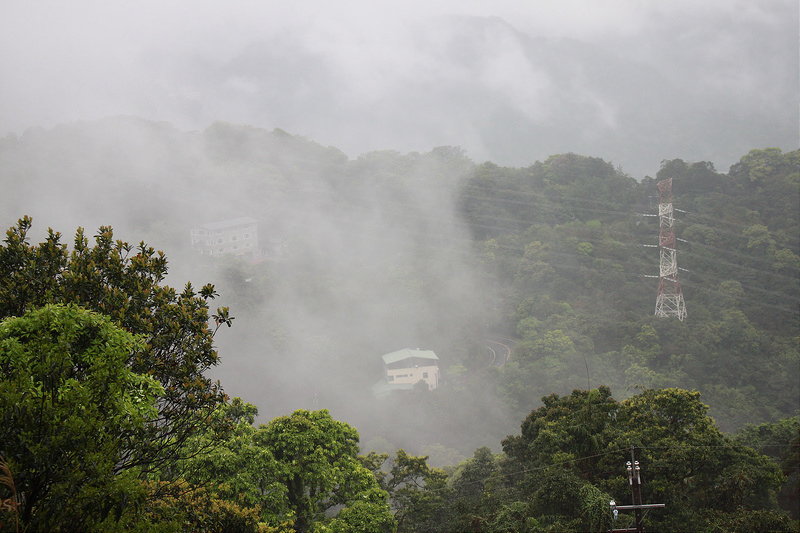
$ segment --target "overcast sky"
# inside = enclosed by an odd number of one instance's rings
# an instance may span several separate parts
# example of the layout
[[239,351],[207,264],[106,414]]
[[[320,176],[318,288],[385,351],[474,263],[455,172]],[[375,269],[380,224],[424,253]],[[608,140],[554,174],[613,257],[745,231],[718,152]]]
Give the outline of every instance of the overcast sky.
[[[722,170],[750,147],[798,148],[798,9],[796,0],[668,0],[511,0],[295,1],[32,1],[0,0],[0,134],[22,134],[27,128],[125,114],[166,121],[185,129],[202,129],[217,120],[285,130],[343,150],[352,158],[372,149],[427,150],[438,145],[462,146],[474,160],[521,166],[556,152],[571,151],[604,158],[636,172],[655,171],[661,158],[710,159]],[[654,138],[651,146],[634,146],[643,139]]]

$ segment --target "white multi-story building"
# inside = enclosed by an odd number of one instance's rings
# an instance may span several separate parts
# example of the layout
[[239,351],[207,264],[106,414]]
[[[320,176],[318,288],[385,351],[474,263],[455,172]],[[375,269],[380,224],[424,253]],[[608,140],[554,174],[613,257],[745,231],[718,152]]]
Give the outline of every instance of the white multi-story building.
[[434,352],[429,350],[409,349],[402,349],[382,356],[384,364],[385,378],[375,391],[382,390],[410,389],[420,382],[424,382],[430,391],[439,386],[441,375],[438,365],[438,358]]
[[200,253],[206,255],[233,255],[254,258],[259,257],[257,222],[254,218],[242,217],[229,220],[204,224],[191,229],[190,235],[192,247]]

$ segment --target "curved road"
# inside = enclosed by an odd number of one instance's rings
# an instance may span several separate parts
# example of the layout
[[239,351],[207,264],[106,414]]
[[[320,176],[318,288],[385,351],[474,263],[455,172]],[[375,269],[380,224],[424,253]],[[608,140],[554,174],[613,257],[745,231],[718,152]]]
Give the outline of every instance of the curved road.
[[510,359],[511,351],[513,347],[517,342],[512,339],[500,337],[495,337],[490,339],[485,339],[486,347],[489,353],[491,360],[488,366],[501,367]]

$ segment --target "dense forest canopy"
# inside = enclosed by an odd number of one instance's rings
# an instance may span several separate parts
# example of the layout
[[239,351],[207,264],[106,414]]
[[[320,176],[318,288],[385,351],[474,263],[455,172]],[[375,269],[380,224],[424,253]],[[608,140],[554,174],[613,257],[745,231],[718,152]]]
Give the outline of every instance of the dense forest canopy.
[[[715,487],[714,513],[691,514],[691,508],[651,517],[653,527],[707,528],[792,527],[779,508],[797,514],[791,440],[796,438],[800,390],[800,152],[754,147],[725,173],[709,162],[663,161],[656,177],[635,178],[600,158],[564,152],[520,169],[475,162],[458,147],[437,147],[426,153],[370,152],[351,160],[339,150],[286,132],[219,123],[197,133],[130,117],[32,131],[0,140],[0,184],[11,193],[0,197],[0,222],[11,228],[0,248],[0,306],[4,402],[9,414],[35,370],[19,328],[84,321],[92,335],[113,336],[133,354],[124,361],[109,353],[123,383],[109,382],[126,396],[137,382],[144,403],[121,405],[108,440],[84,452],[100,456],[93,486],[71,493],[69,484],[83,465],[51,471],[52,483],[29,475],[30,443],[0,449],[21,492],[39,485],[51,487],[19,510],[24,522],[50,528],[45,509],[69,498],[70,521],[51,526],[69,530],[83,511],[97,515],[81,526],[103,529],[111,522],[143,524],[122,495],[148,500],[148,521],[180,507],[187,521],[204,519],[183,497],[216,503],[216,517],[253,527],[380,531],[506,531],[585,530],[605,528],[607,496],[626,498],[627,480],[618,468],[633,443],[652,472],[646,497],[677,504]],[[658,181],[672,179],[679,274],[688,313],[685,321],[654,316],[659,269]],[[407,347],[435,350],[443,372],[442,386],[374,398],[369,387],[383,375],[380,355]],[[190,246],[189,229],[200,224],[244,216],[255,218],[264,255],[255,261],[198,255]],[[75,381],[90,392],[102,373],[85,373],[83,351],[57,352],[52,355],[80,369]],[[702,470],[674,471],[674,461],[693,461],[701,446],[720,448]],[[287,449],[331,451],[300,469]],[[491,340],[510,347],[509,361],[492,366],[487,344]],[[93,412],[102,407],[91,392],[75,394]],[[83,227],[69,246],[47,225],[68,232]],[[36,416],[51,421],[64,406],[55,402]],[[248,482],[237,489],[230,472],[246,467]],[[55,396],[77,384],[45,382]],[[15,442],[17,426],[5,426],[4,442]],[[670,431],[669,418],[687,425],[684,434]],[[323,439],[341,433],[341,450]],[[82,425],[74,421],[72,438],[80,442]],[[214,314],[209,305],[216,298],[224,304]]]

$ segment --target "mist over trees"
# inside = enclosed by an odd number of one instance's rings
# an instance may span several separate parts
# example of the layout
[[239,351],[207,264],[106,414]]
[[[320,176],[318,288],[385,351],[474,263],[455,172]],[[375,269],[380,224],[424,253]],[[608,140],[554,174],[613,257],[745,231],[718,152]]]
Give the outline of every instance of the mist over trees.
[[[798,479],[790,463],[800,397],[800,354],[798,350],[800,152],[754,147],[725,173],[707,161],[664,160],[656,176],[636,179],[604,159],[563,152],[521,168],[474,162],[462,148],[443,146],[424,152],[374,151],[351,159],[339,150],[290,133],[222,123],[194,133],[129,116],[35,130],[0,140],[0,188],[0,222],[11,228],[0,249],[2,342],[12,342],[22,321],[43,322],[36,309],[56,310],[72,322],[80,317],[136,347],[124,368],[148,381],[155,403],[137,415],[129,407],[121,443],[98,443],[105,458],[96,477],[108,498],[92,527],[135,518],[116,498],[127,491],[148,502],[151,518],[181,507],[187,521],[204,519],[183,497],[194,489],[198,500],[227,502],[218,513],[249,527],[313,529],[316,520],[339,532],[375,516],[374,530],[489,531],[599,530],[606,525],[607,497],[624,498],[629,490],[622,466],[631,443],[646,450],[641,457],[653,484],[646,498],[669,502],[669,511],[651,519],[652,528],[745,528],[761,519],[770,527],[792,527],[779,508],[797,514],[790,487]],[[656,181],[673,178],[680,275],[689,316],[683,321],[654,317],[657,272],[658,236]],[[445,376],[441,387],[374,399],[369,387],[383,375],[380,355],[405,347],[434,350]],[[243,216],[258,220],[263,260],[200,256],[190,246],[189,229],[199,224]],[[337,471],[301,470],[282,447],[290,434],[273,431],[282,424],[342,436],[336,458],[318,457]],[[513,348],[508,363],[490,366],[489,339],[501,340]],[[677,504],[700,494],[718,511],[699,516]],[[703,447],[719,447],[698,471],[677,471],[676,462],[696,464]],[[2,454],[24,487],[23,452],[11,457]],[[335,451],[332,445],[308,443],[300,430],[292,447]],[[83,226],[69,246],[47,227],[69,232]],[[252,466],[240,491],[229,472]],[[222,325],[209,320],[211,300],[221,304]],[[675,434],[668,421],[681,420],[686,432]],[[3,383],[11,382],[10,363],[3,360]],[[71,364],[82,369],[83,352],[75,350]],[[80,510],[83,495],[69,500]]]

